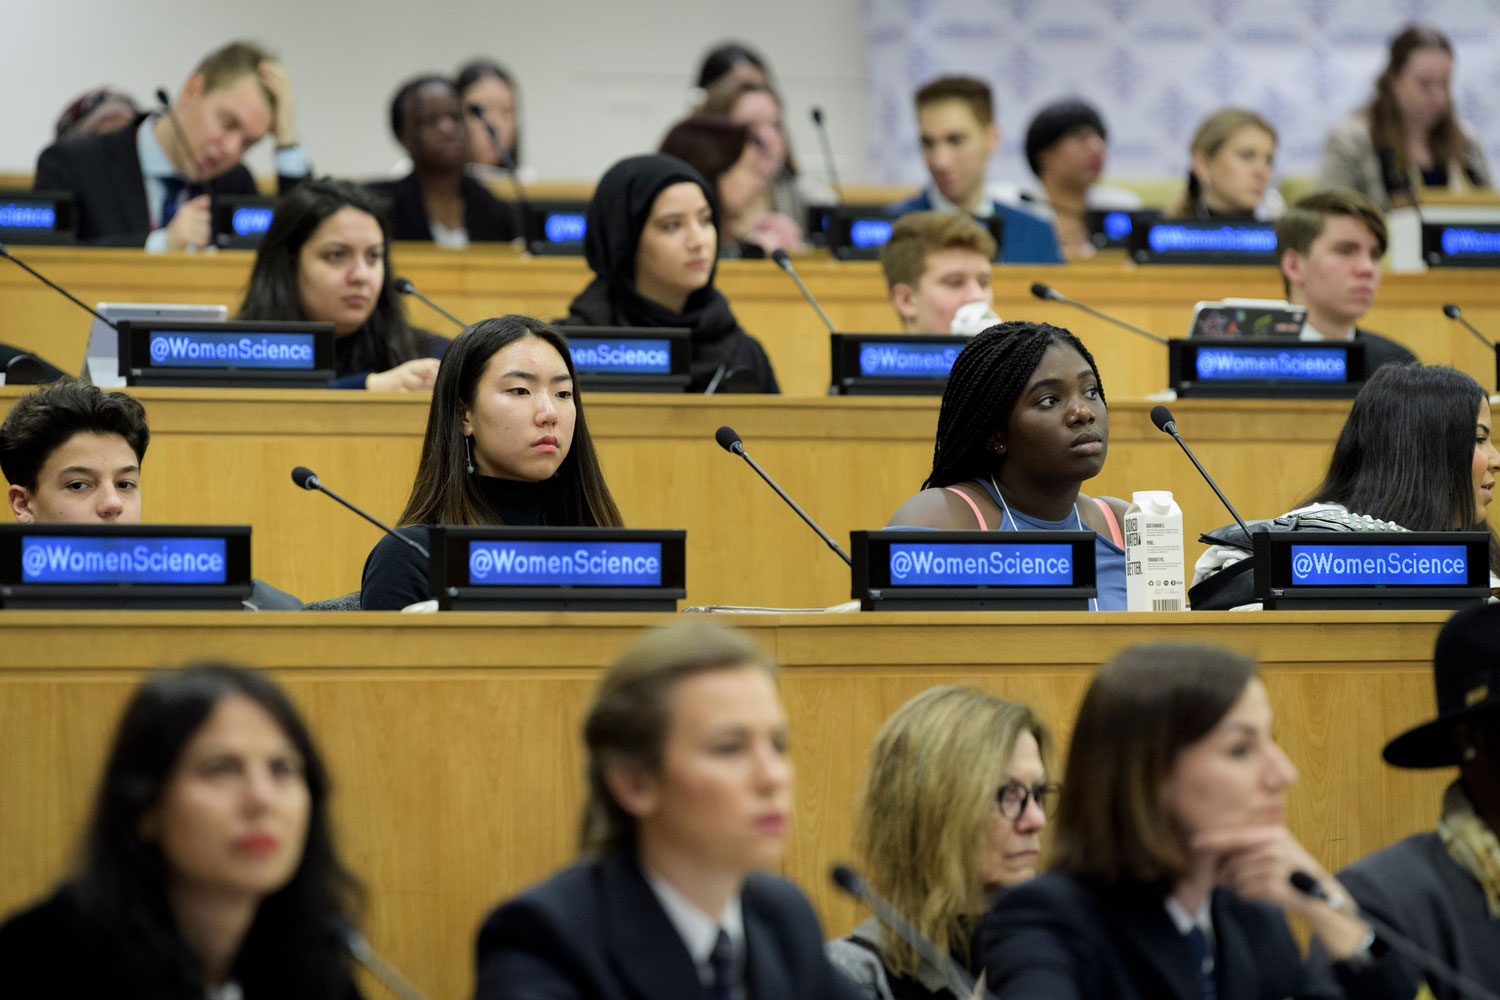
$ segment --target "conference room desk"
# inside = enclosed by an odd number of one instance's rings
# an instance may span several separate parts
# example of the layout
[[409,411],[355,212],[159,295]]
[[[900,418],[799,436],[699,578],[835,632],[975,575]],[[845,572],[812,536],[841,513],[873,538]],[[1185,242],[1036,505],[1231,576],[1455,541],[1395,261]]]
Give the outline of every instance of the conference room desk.
[[[1271,267],[1133,266],[1121,256],[1104,257],[1060,267],[995,267],[993,274],[997,313],[1004,318],[1047,321],[1077,332],[1095,356],[1108,395],[1134,399],[1163,389],[1167,382],[1166,349],[1067,306],[1035,300],[1028,290],[1035,280],[1162,336],[1175,337],[1185,334],[1195,302],[1229,296],[1281,298],[1280,280]],[[593,277],[580,257],[528,257],[509,247],[476,247],[460,253],[423,244],[402,244],[392,250],[393,271],[467,322],[509,312],[552,318],[566,314],[569,302]],[[131,249],[24,247],[16,254],[91,305],[99,301],[223,303],[235,310],[243,297],[253,257],[249,251],[154,255]],[[1407,345],[1425,362],[1454,364],[1494,388],[1495,356],[1439,311],[1443,302],[1456,302],[1479,328],[1500,337],[1500,284],[1491,270],[1452,269],[1419,275],[1387,275],[1375,306],[1361,324]],[[789,278],[770,261],[721,261],[717,281],[744,327],[766,345],[784,394],[823,396],[831,378],[826,330]],[[20,269],[0,266],[0,340],[39,352],[69,371],[80,369],[89,317]],[[797,268],[838,329],[855,333],[897,329],[878,264],[811,257],[797,261]],[[411,321],[445,335],[456,331],[450,322],[414,300],[407,304]]]
[[[793,608],[829,606],[851,598],[849,570],[741,460],[718,449],[715,428],[728,424],[740,432],[751,455],[846,550],[851,530],[881,528],[929,472],[939,401],[932,397],[793,397],[600,394],[588,396],[585,410],[608,483],[628,527],[687,530],[687,601],[691,604],[740,604]],[[326,486],[390,524],[398,518],[410,493],[429,407],[427,394],[288,390],[138,388],[130,391],[144,403],[153,435],[141,477],[144,519],[153,523],[250,523],[254,574],[308,601],[358,590],[365,557],[380,537],[376,528],[324,497],[302,492],[290,482],[290,469],[302,464],[316,471]],[[1173,406],[1182,434],[1246,518],[1280,515],[1320,481],[1349,404],[1341,401],[1182,401]],[[1109,457],[1103,473],[1085,486],[1086,493],[1129,498],[1134,490],[1169,489],[1183,508],[1188,568],[1200,552],[1197,534],[1232,521],[1177,445],[1149,422],[1150,403],[1111,396]],[[0,413],[26,389],[0,386]]]
[[[371,941],[435,999],[470,995],[473,934],[486,909],[572,858],[584,788],[579,729],[599,673],[642,628],[677,616],[458,613],[445,615],[60,612],[0,612],[0,914],[40,895],[66,871],[120,707],[146,669],[208,657],[228,658],[266,669],[287,688],[309,720],[334,778],[333,816],[346,859],[371,890],[366,928]],[[813,897],[831,934],[846,932],[863,914],[828,887],[828,865],[849,858],[854,809],[868,748],[880,723],[905,700],[929,686],[959,682],[1035,706],[1065,749],[1077,705],[1096,665],[1128,645],[1169,640],[1227,645],[1259,658],[1276,717],[1273,731],[1301,772],[1287,797],[1289,827],[1331,869],[1434,823],[1448,772],[1401,772],[1383,766],[1378,751],[1390,736],[1434,713],[1429,659],[1442,612],[1169,614],[988,613],[761,615],[732,617],[779,661],[797,779],[794,814],[783,868]]]

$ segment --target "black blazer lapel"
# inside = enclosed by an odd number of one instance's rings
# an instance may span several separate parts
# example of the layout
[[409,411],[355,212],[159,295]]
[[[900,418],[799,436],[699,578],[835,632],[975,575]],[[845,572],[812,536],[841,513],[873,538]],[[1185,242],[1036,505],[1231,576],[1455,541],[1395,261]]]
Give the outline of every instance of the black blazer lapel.
[[704,992],[697,971],[684,943],[648,884],[633,856],[626,852],[616,852],[601,862],[600,871],[602,904],[609,935],[607,946],[611,962],[632,994],[650,1000],[661,997],[697,998]]
[[1153,896],[1149,901],[1135,901],[1118,909],[1116,924],[1121,941],[1121,958],[1133,971],[1132,979],[1143,999],[1171,996],[1181,1000],[1203,1000],[1197,972],[1193,967],[1186,941],[1168,916],[1160,897]]
[[790,971],[784,963],[778,944],[774,921],[775,915],[763,913],[752,907],[750,901],[742,896],[746,943],[747,996],[752,1000],[780,1000],[795,996]]

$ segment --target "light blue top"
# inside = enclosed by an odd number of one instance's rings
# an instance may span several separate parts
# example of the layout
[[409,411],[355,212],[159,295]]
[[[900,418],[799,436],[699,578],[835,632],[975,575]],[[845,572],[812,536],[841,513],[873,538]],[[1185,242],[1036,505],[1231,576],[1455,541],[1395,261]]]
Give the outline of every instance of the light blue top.
[[[1104,536],[1095,532],[1096,584],[1098,595],[1096,611],[1127,611],[1125,571],[1125,552]],[[992,530],[1023,530],[1056,531],[1089,530],[1077,512],[1057,521],[1039,519],[1011,510],[1002,501],[993,485],[986,481],[973,481],[986,491],[1002,512],[1001,523]]]

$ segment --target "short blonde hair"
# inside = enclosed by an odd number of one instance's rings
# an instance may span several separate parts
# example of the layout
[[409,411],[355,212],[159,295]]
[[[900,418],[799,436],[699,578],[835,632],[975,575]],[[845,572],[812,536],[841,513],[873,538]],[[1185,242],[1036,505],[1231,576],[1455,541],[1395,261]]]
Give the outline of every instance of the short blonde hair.
[[[966,963],[969,943],[983,910],[982,881],[977,868],[978,848],[1020,733],[1031,732],[1038,742],[1044,764],[1050,763],[1052,737],[1033,710],[965,686],[934,687],[905,702],[882,726],[872,748],[858,812],[855,845],[870,883],[945,952]],[[883,934],[882,953],[885,966],[898,977],[914,975],[921,961],[915,950],[892,934]]]
[[932,253],[948,249],[966,249],[993,261],[997,250],[996,240],[985,227],[964,213],[956,212],[923,211],[909,213],[900,217],[893,226],[890,238],[881,248],[880,260],[889,289],[898,284],[917,285],[926,269],[928,256]]
[[[1252,126],[1268,134],[1274,145],[1280,141],[1273,125],[1263,116],[1253,110],[1230,107],[1211,114],[1199,126],[1190,144],[1190,153],[1212,159],[1232,136],[1242,128]],[[1190,166],[1186,188],[1167,213],[1167,217],[1185,217],[1195,215],[1202,197],[1201,185]]]

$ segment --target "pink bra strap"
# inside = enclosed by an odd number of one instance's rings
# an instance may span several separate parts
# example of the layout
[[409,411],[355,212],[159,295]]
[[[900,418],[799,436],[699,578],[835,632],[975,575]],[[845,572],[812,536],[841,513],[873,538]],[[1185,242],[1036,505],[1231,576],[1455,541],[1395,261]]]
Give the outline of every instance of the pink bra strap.
[[1094,496],[1094,501],[1099,507],[1110,530],[1111,541],[1119,548],[1124,548],[1123,538],[1117,518],[1111,506],[1103,499]]
[[978,506],[968,494],[961,490],[951,486],[945,488],[950,492],[957,495],[966,502],[975,515],[980,530],[984,531],[988,530],[984,517]]

